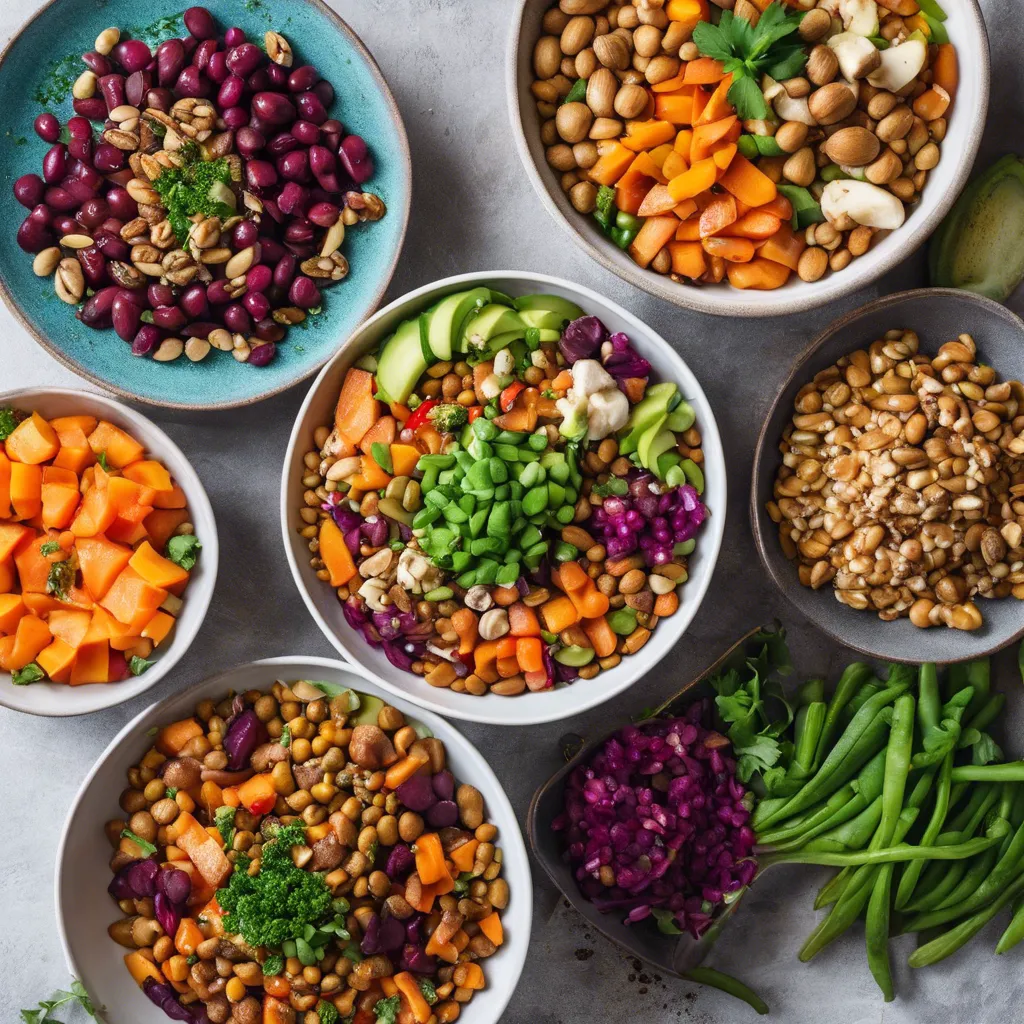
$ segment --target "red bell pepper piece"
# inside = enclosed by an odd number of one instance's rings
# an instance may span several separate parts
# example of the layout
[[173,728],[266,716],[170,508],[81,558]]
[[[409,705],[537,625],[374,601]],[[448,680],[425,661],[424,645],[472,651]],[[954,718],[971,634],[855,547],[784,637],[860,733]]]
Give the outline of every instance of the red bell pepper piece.
[[502,412],[509,412],[512,408],[516,398],[527,386],[521,381],[514,381],[502,391],[499,404]]
[[470,423],[474,422],[476,418],[483,414],[484,409],[483,406],[477,405],[468,408],[468,422]]
[[438,400],[427,400],[422,402],[403,425],[403,429],[413,430],[427,422],[429,411],[439,404]]

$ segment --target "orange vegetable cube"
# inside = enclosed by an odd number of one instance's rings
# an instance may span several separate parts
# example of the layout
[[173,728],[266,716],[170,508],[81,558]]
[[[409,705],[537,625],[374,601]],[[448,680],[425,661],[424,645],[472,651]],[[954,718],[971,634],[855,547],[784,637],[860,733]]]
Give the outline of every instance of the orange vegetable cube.
[[88,610],[80,609],[62,609],[52,610],[48,615],[47,623],[52,635],[56,638],[63,641],[73,648],[78,648],[84,641],[90,629],[92,615]]
[[727,268],[727,275],[732,286],[740,289],[763,290],[773,290],[785,284],[791,273],[788,267],[759,256],[748,263],[730,263]]
[[77,653],[76,649],[60,638],[54,640],[37,655],[36,662],[46,673],[51,681],[60,683],[69,682],[73,665],[75,661]]
[[[693,279],[698,279],[706,272],[707,266],[706,254],[699,240],[678,240],[669,243],[669,250],[672,260],[672,269],[674,273]],[[689,222],[684,222],[680,226],[681,230]]]
[[330,583],[332,587],[339,587],[348,582],[356,573],[355,563],[340,529],[331,518],[325,518],[321,523],[319,533],[320,555],[330,575]]
[[11,557],[17,549],[27,543],[28,539],[35,536],[34,531],[29,527],[17,524],[0,522],[0,562],[5,561]]
[[122,623],[133,623],[145,612],[147,622],[167,597],[167,590],[150,584],[129,565],[120,572],[100,603]]
[[776,233],[765,241],[760,248],[760,254],[765,258],[795,271],[801,255],[806,247],[806,240],[803,233],[795,233],[788,222],[780,222],[780,226]]
[[160,462],[153,460],[141,460],[127,466],[123,472],[125,478],[142,486],[147,487],[156,492],[164,492],[173,490],[173,484],[169,472]]
[[30,416],[20,422],[7,438],[5,444],[6,454],[11,461],[34,465],[38,465],[48,461],[56,456],[61,445],[55,429],[37,412],[33,412]]
[[143,457],[144,447],[126,432],[108,421],[101,420],[88,436],[89,445],[98,458],[101,452],[105,454],[107,464],[120,470]]
[[678,222],[677,218],[672,214],[647,218],[629,247],[629,252],[634,261],[641,267],[647,267],[662,248],[674,237]]
[[156,647],[166,639],[175,624],[174,617],[163,611],[158,610],[145,626],[142,631],[142,637],[151,640]]
[[187,504],[187,499],[184,491],[178,484],[174,484],[169,492],[154,492],[152,504],[155,508],[166,509],[184,509]]
[[42,507],[41,493],[42,481],[41,467],[37,465],[11,461],[9,465],[10,469],[10,500],[14,518],[21,520],[32,519],[40,515]]
[[0,595],[0,634],[12,634],[16,632],[18,622],[27,613],[27,609],[20,594],[5,593]]
[[132,557],[131,549],[120,544],[114,543],[102,536],[79,538],[76,544],[84,585],[93,598],[98,601],[104,597],[116,578],[127,565]]
[[668,186],[671,195],[678,202],[693,198],[711,188],[716,183],[718,170],[713,159],[705,159],[693,164],[686,172],[669,181]]
[[774,182],[742,155],[736,154],[732,159],[728,170],[719,181],[720,185],[750,207],[758,207],[772,201],[778,193]]
[[69,525],[80,500],[78,485],[78,478],[72,470],[49,466],[44,466],[42,472],[41,496],[43,524],[48,527],[63,529]]
[[676,130],[671,123],[654,119],[644,121],[631,121],[626,124],[626,135],[620,139],[623,146],[636,152],[652,149],[674,139]]
[[71,672],[70,681],[71,685],[80,685],[92,683],[105,683],[110,681],[109,668],[109,660],[110,650],[107,641],[97,641],[84,644],[78,648],[77,655]]
[[412,445],[394,443],[389,447],[395,476],[411,476],[422,453]]
[[142,525],[155,550],[161,551],[165,549],[167,542],[181,524],[189,521],[189,512],[185,509],[163,509],[155,508],[144,519]]
[[174,585],[188,580],[189,574],[186,569],[157,553],[148,541],[144,541],[133,553],[128,564],[144,579],[153,586],[166,589]]
[[19,620],[13,637],[4,640],[14,640],[8,647],[0,648],[0,669],[11,672],[20,670],[35,660],[39,653],[51,643],[52,637],[47,624],[39,617],[30,614],[22,616]]
[[625,172],[633,161],[634,155],[629,149],[614,140],[610,140],[610,144],[603,146],[599,144],[598,149],[600,155],[597,161],[587,172],[588,178],[597,184],[610,186],[614,185]]
[[377,420],[380,414],[380,404],[373,398],[374,388],[374,374],[352,366],[346,373],[335,409],[335,429],[353,446],[358,445],[364,435]]

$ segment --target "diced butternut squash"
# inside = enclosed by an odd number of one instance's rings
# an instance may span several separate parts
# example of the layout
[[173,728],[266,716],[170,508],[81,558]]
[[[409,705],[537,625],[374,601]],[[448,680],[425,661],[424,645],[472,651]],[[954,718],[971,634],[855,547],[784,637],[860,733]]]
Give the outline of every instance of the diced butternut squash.
[[[88,443],[87,435],[95,428],[96,420],[91,417],[67,417],[51,421],[51,425],[56,430],[61,447],[52,463],[55,467],[68,469],[79,475],[96,461],[96,457]],[[84,429],[80,419],[85,421],[88,430]]]
[[98,419],[90,415],[72,415],[54,418],[50,422],[51,427],[55,430],[59,438],[63,436],[66,431],[80,431],[86,436],[94,430],[98,423]]
[[155,508],[164,509],[182,509],[186,507],[187,503],[187,498],[183,489],[178,484],[174,484],[169,492],[155,492],[152,503]]
[[94,683],[105,683],[110,681],[109,668],[109,644],[105,641],[96,641],[84,644],[78,648],[76,657],[69,680],[72,686]]
[[640,230],[629,247],[629,252],[634,261],[642,267],[647,267],[658,253],[674,237],[679,221],[673,214],[664,216],[650,217],[645,220]]
[[42,546],[48,538],[34,535],[30,531],[29,535],[31,539],[22,542],[15,552],[14,559],[20,585],[23,593],[47,594],[48,590],[47,584],[50,571],[54,562],[60,561],[66,556],[59,550],[46,555],[42,554]]
[[330,575],[330,583],[332,587],[340,587],[349,581],[356,573],[355,563],[339,527],[329,517],[321,521],[319,533],[320,555]]
[[41,493],[42,481],[41,466],[17,462],[11,460],[10,465],[10,501],[14,518],[21,520],[30,520],[40,515],[42,507]]
[[477,922],[481,932],[487,936],[495,946],[502,946],[504,939],[503,930],[499,915],[495,910],[490,915]]
[[142,630],[142,637],[151,640],[156,647],[165,640],[175,625],[175,618],[164,611],[158,610]]
[[187,509],[163,509],[155,508],[143,521],[143,527],[155,549],[162,552],[166,547],[167,542],[179,527],[190,519]]
[[52,459],[57,455],[60,447],[60,441],[54,428],[36,412],[32,414],[20,422],[7,438],[5,444],[6,453],[10,461],[33,465],[39,465]]
[[76,648],[59,638],[54,640],[37,655],[36,662],[53,682],[64,683],[69,681],[77,653]]
[[63,641],[73,648],[79,648],[88,634],[93,614],[87,610],[81,609],[62,608],[49,612],[47,619],[47,624],[53,636]]
[[43,619],[29,613],[19,619],[9,650],[0,648],[0,669],[10,672],[19,671],[35,660],[39,653],[51,643],[52,637],[49,629]]
[[204,734],[203,726],[194,718],[188,718],[171,723],[161,729],[157,736],[155,745],[159,751],[169,757],[177,756],[189,741]]
[[742,155],[736,154],[730,163],[729,168],[720,180],[720,185],[750,207],[758,207],[772,201],[778,193],[774,182]]
[[390,447],[393,471],[395,476],[411,476],[422,453],[415,447],[407,444],[393,443]]
[[128,564],[145,580],[153,586],[165,589],[187,580],[189,575],[187,570],[157,553],[148,541],[144,541],[133,553]]
[[110,500],[106,477],[104,473],[97,478],[97,482],[86,491],[69,528],[76,537],[93,537],[108,530],[117,518],[117,509]]
[[28,612],[21,595],[12,593],[0,594],[0,634],[11,635],[16,632],[18,622]]
[[179,815],[174,824],[174,830],[176,834],[175,845],[186,853],[204,880],[214,886],[221,886],[233,868],[224,853],[219,842],[212,837],[189,812],[184,812]]
[[85,537],[79,538],[76,544],[84,585],[95,600],[99,601],[104,597],[117,577],[128,564],[133,555],[131,549],[120,544],[113,543],[102,535],[90,538]]
[[89,445],[98,458],[100,454],[104,453],[108,465],[121,469],[141,459],[144,453],[144,447],[126,432],[108,421],[101,420],[88,436]]
[[160,462],[153,460],[139,460],[126,467],[123,472],[124,478],[157,492],[170,492],[173,488],[173,483],[169,472]]
[[100,603],[121,622],[127,624],[135,622],[142,613],[147,613],[147,622],[167,597],[167,590],[151,585],[129,565],[120,572]]
[[347,372],[342,385],[335,411],[335,428],[351,445],[358,446],[363,436],[377,420],[380,414],[380,406],[378,401],[374,399],[374,374],[352,366]]
[[11,557],[18,548],[26,544],[34,535],[34,531],[29,527],[13,523],[0,522],[0,562],[5,561]]
[[596,184],[610,186],[614,185],[625,172],[633,161],[634,154],[619,142],[611,140],[604,145],[598,145],[599,159],[587,172],[588,177]]
[[727,268],[727,276],[732,287],[754,290],[772,290],[780,287],[786,283],[791,273],[788,267],[759,256],[748,263],[730,263]]
[[78,486],[78,478],[72,470],[45,465],[42,470],[41,499],[42,506],[41,513],[44,526],[63,530],[70,524],[80,500],[80,494]]

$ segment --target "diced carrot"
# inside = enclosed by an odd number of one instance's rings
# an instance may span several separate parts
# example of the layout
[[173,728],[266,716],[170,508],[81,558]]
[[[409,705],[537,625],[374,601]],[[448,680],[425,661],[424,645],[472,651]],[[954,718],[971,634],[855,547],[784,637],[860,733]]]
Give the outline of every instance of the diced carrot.
[[160,984],[164,984],[165,980],[163,974],[154,962],[148,959],[139,951],[135,950],[125,955],[123,959],[126,966],[133,979],[141,988],[147,979],[151,979]]
[[[692,240],[682,240],[669,243],[669,250],[672,260],[672,269],[674,273],[696,280],[704,274],[707,268],[707,262],[705,252],[700,241]],[[682,222],[680,229],[685,228],[688,222]]]
[[467,607],[462,607],[451,615],[452,627],[459,637],[459,654],[468,655],[474,650],[478,637],[478,619],[473,610]]
[[161,610],[157,610],[144,627],[141,634],[143,638],[151,640],[154,646],[159,646],[167,637],[173,629],[176,623],[175,617]]
[[760,246],[760,255],[767,259],[795,271],[801,255],[806,247],[806,241],[803,233],[794,233],[788,221],[780,222],[779,230]]
[[62,683],[69,681],[71,672],[77,653],[76,649],[60,638],[54,640],[37,655],[35,661],[43,670],[51,681]]
[[751,261],[754,257],[756,252],[754,242],[746,238],[718,236],[704,239],[702,243],[706,252],[713,256],[717,256],[731,263],[745,263]]
[[479,846],[479,841],[474,838],[453,850],[450,855],[450,859],[459,872],[471,872],[475,859],[476,852]]
[[662,165],[662,172],[667,180],[684,173],[689,167],[688,159],[682,154],[673,149],[668,155]]
[[669,0],[664,9],[670,21],[680,23],[691,32],[698,22],[709,20],[710,16],[707,0]]
[[69,525],[80,500],[78,478],[73,471],[52,466],[44,466],[42,470],[41,497],[41,513],[44,526],[63,530]]
[[340,587],[349,581],[356,573],[355,563],[341,531],[332,519],[329,517],[322,520],[319,532],[320,555],[330,575],[330,583],[332,587]]
[[655,96],[655,116],[658,120],[666,122],[672,125],[689,125],[693,123],[694,117],[694,98],[695,94],[691,92],[679,94],[663,93]]
[[782,221],[790,221],[793,215],[792,205],[788,198],[782,194],[778,194],[772,201],[757,208],[758,212],[763,213],[771,214],[777,217]]
[[6,561],[20,546],[27,546],[31,538],[35,537],[34,531],[29,527],[16,524],[0,522],[0,561]]
[[634,261],[641,267],[647,267],[658,253],[674,236],[679,220],[673,215],[648,217],[629,247],[629,252]]
[[518,637],[540,637],[541,628],[536,614],[533,609],[520,602],[516,602],[508,608],[508,615],[511,635]]
[[725,119],[734,114],[734,109],[726,97],[732,84],[732,74],[727,74],[718,84],[698,118],[694,122],[695,128]]
[[758,207],[772,201],[778,193],[775,183],[746,158],[738,154],[733,157],[728,170],[720,180],[719,184],[749,206]]
[[954,44],[949,43],[938,45],[935,59],[932,64],[933,85],[941,87],[948,94],[951,103],[955,99],[959,81],[959,73],[957,53]]
[[721,176],[723,172],[727,171],[738,152],[738,146],[734,143],[730,143],[724,144],[720,143],[715,146],[712,156],[712,159]]
[[561,588],[568,593],[586,588],[591,581],[578,562],[572,561],[564,562],[558,572]]
[[121,469],[142,458],[145,448],[127,432],[107,421],[101,420],[89,435],[88,439],[90,446],[97,457],[103,452],[109,465]]
[[689,155],[691,165],[700,160],[708,159],[714,154],[714,145],[724,139],[734,142],[739,133],[739,123],[735,114],[728,114],[720,119],[712,121],[704,121],[694,128]]
[[729,229],[727,234],[748,239],[761,240],[769,238],[777,232],[781,225],[781,220],[775,215],[756,209],[740,216],[737,220]]
[[194,920],[189,917],[182,917],[174,937],[175,948],[180,955],[188,957],[195,953],[196,948],[204,939],[202,933]]
[[364,434],[358,446],[367,456],[371,455],[372,444],[379,443],[389,447],[394,441],[397,433],[397,422],[391,415],[380,417]]
[[674,77],[655,84],[650,87],[652,92],[655,94],[666,92],[676,92],[685,87],[685,84],[682,72]]
[[914,100],[913,109],[915,114],[927,122],[935,120],[940,117],[944,116],[950,104],[950,95],[943,87],[936,85],[924,92]]
[[22,420],[8,436],[5,443],[6,453],[10,461],[34,465],[38,465],[53,459],[59,451],[60,443],[56,431],[40,414],[34,411],[31,415]]
[[418,772],[427,762],[418,754],[410,754],[387,769],[385,777],[385,786],[389,789],[394,790]]
[[476,923],[481,932],[487,936],[495,946],[501,946],[504,940],[503,935],[503,930],[499,915],[495,910],[489,915]]
[[700,57],[686,63],[683,76],[685,84],[696,84],[700,85],[715,84],[721,81],[725,75],[721,61],[708,57]]
[[194,718],[189,718],[171,723],[161,729],[157,736],[155,744],[157,750],[169,757],[176,757],[189,741],[204,734],[203,726]]
[[418,982],[411,973],[403,971],[393,977],[394,982],[403,999],[412,1013],[416,1024],[426,1024],[432,1014],[430,1006],[423,995]]
[[212,837],[189,812],[182,812],[174,822],[175,844],[181,849],[185,851],[203,879],[214,886],[221,886],[232,870],[232,865],[225,855],[219,842]]
[[538,672],[544,670],[541,639],[535,637],[522,637],[517,641],[516,652],[519,667],[524,672]]
[[271,774],[268,772],[254,775],[238,786],[238,794],[240,802],[246,809],[255,814],[264,814],[269,812],[276,802],[277,794]]
[[21,595],[12,593],[0,594],[0,634],[15,634],[18,622],[28,611]]
[[483,990],[485,987],[484,973],[478,963],[470,961],[462,965],[462,979],[460,987],[472,990]]
[[791,273],[788,267],[759,256],[748,263],[730,263],[727,268],[727,273],[731,286],[741,289],[762,290],[773,290],[785,284]]
[[380,406],[373,396],[374,390],[374,374],[352,366],[346,373],[335,409],[335,427],[339,434],[355,446],[359,444],[363,436],[378,419]]
[[626,123],[626,135],[619,140],[627,148],[637,152],[648,150],[674,139],[676,132],[675,128],[671,123],[654,119],[646,121],[631,121]]
[[575,606],[581,618],[596,618],[606,614],[610,606],[609,598],[598,590],[591,580],[589,587],[573,591],[569,595]]
[[669,181],[668,188],[673,198],[678,202],[692,198],[711,188],[717,179],[718,170],[713,159],[706,159],[691,165],[688,171]]
[[214,813],[224,803],[223,798],[223,790],[219,785],[211,780],[202,783],[200,790],[199,799],[200,806],[204,809],[211,820],[213,820]]
[[440,881],[449,874],[445,865],[444,853],[437,833],[430,832],[422,834],[416,839],[415,847],[416,870],[423,884],[432,884]]
[[41,497],[42,477],[41,466],[11,461],[9,465],[10,474],[9,489],[9,498],[15,520],[30,520],[41,514],[42,505]]
[[610,140],[610,144],[604,146],[598,145],[599,158],[596,162],[587,172],[588,177],[596,184],[610,186],[614,185],[626,171],[633,160],[634,154],[620,143]]
[[669,192],[667,185],[656,183],[651,187],[637,211],[637,215],[641,217],[650,217],[668,213],[674,210],[677,204]]
[[141,460],[127,466],[123,471],[124,478],[158,492],[170,492],[173,488],[173,484],[170,474],[163,464],[155,460]]
[[367,490],[378,490],[386,487],[392,478],[369,456],[364,454],[361,458],[361,472],[351,479],[352,486]]
[[497,657],[497,641],[487,641],[477,644],[474,654],[475,673],[485,679],[485,673],[493,672]]
[[737,221],[737,211],[735,199],[732,195],[725,194],[716,197],[714,201],[705,207],[699,217],[699,229],[701,238],[704,239],[724,231]]
[[85,642],[79,647],[69,682],[73,686],[94,683],[104,683],[110,681],[110,648],[106,641]]
[[608,657],[615,652],[617,638],[604,616],[583,619],[582,627],[598,658]]

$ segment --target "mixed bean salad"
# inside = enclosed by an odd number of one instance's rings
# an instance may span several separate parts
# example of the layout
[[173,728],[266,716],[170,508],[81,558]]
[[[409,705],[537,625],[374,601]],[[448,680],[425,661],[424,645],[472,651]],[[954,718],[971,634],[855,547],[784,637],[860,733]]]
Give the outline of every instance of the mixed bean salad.
[[38,413],[0,407],[0,666],[18,686],[44,681],[77,685],[120,681],[148,670],[153,652],[171,636],[202,545],[190,520],[186,495],[159,460],[148,456],[142,444],[115,424],[89,415],[69,415],[47,420]]
[[164,726],[139,764],[131,769],[119,802],[124,816],[105,823],[112,848],[110,893],[124,916],[109,926],[110,937],[129,950],[124,963],[148,997],[172,1019],[209,1024],[447,1024],[458,1019],[462,1007],[487,986],[482,963],[504,943],[501,915],[510,898],[495,826],[487,821],[482,794],[468,782],[459,783],[447,767],[444,744],[380,699],[332,684],[299,680],[198,703],[193,716]]
[[362,358],[345,376],[332,425],[319,428],[307,455],[301,534],[309,540],[312,569],[336,590],[349,625],[397,667],[423,676],[430,685],[475,694],[515,695],[597,675],[643,647],[660,619],[675,613],[700,524],[704,521],[701,436],[692,409],[671,381],[651,383],[652,369],[623,333],[610,334],[601,321],[560,296],[508,296],[480,287],[447,296],[423,314],[402,324],[375,355]]
[[639,265],[684,284],[727,282],[738,289],[776,289],[795,273],[806,283],[843,269],[904,222],[937,164],[958,82],[957,54],[944,26],[946,15],[936,0],[671,0],[562,0],[546,12],[533,55],[533,95],[539,112],[546,159],[578,213],[594,216],[603,231]]
[[72,90],[74,115],[63,126],[52,112],[38,115],[34,128],[52,146],[43,159],[42,176],[28,172],[14,183],[14,197],[31,211],[17,230],[18,245],[34,256],[33,271],[52,280],[57,294],[89,328],[113,328],[135,355],[160,361],[205,359],[213,347],[255,367],[270,363],[289,326],[301,324],[324,304],[321,289],[346,278],[350,266],[342,250],[346,230],[386,214],[381,197],[361,190],[375,170],[366,142],[328,114],[336,91],[313,65],[300,65],[287,38],[268,30],[260,46],[235,26],[221,33],[208,9],[193,6],[184,12],[185,38],[168,38],[153,50],[142,40],[125,38],[115,26],[100,33]]
[[920,352],[918,335],[908,330],[895,330],[823,370],[799,390],[780,445],[782,459],[767,512],[778,525],[781,548],[797,563],[800,583],[815,589],[832,584],[837,600],[853,609],[874,611],[884,622],[906,617],[918,628],[942,625],[963,630],[978,630],[984,618],[976,600],[1013,596],[1024,600],[1024,419],[1024,387],[1019,381],[999,381],[995,369],[980,362],[973,338],[965,333],[941,346],[933,358]]

